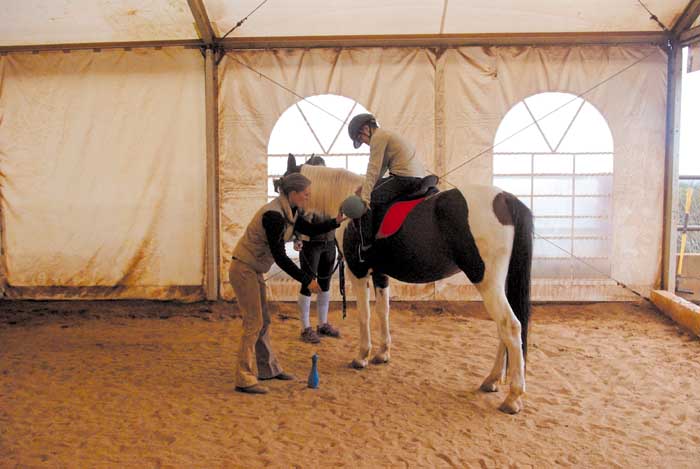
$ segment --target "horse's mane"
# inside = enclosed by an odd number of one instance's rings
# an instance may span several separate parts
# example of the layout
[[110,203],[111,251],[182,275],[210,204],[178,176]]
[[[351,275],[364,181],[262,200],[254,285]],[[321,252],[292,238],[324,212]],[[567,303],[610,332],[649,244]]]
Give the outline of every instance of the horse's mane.
[[337,215],[341,204],[348,196],[352,195],[355,191],[364,181],[363,177],[344,169],[323,167],[319,166],[303,165],[301,171],[302,174],[311,180],[311,195],[304,210],[332,217]]

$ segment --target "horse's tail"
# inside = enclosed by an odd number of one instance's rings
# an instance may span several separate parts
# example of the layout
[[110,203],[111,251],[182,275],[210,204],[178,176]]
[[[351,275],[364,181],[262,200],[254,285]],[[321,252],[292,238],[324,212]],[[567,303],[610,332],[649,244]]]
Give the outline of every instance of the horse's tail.
[[527,339],[529,318],[531,313],[530,291],[531,287],[531,270],[533,246],[533,218],[530,209],[514,196],[507,194],[506,202],[511,214],[514,226],[514,237],[511,256],[509,264],[506,285],[506,295],[509,303],[521,325],[521,335],[523,355],[526,359],[527,351]]

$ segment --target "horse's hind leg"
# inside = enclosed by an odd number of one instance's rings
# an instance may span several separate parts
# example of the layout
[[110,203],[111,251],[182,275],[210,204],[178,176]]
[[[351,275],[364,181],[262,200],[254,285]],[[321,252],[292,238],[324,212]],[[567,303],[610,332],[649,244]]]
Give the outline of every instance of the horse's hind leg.
[[[521,325],[511,308],[506,296],[504,287],[505,275],[495,283],[493,278],[487,279],[481,284],[477,286],[483,297],[486,308],[496,323],[500,342],[504,344],[508,355],[508,369],[510,381],[510,392],[499,408],[503,412],[514,414],[519,412],[523,406],[521,397],[525,391],[524,368],[524,358],[522,350],[521,333]],[[491,375],[488,376],[482,386],[486,385]],[[494,369],[498,366],[496,362]],[[497,361],[499,357],[497,353]]]
[[497,391],[499,382],[503,382],[505,379],[507,360],[507,356],[506,347],[503,341],[499,337],[499,342],[495,361],[492,369],[488,376],[485,379],[480,387],[481,390],[485,392],[493,392]]
[[373,273],[372,276],[374,286],[377,316],[380,322],[380,347],[378,353],[372,358],[372,363],[377,364],[388,363],[390,356],[391,338],[389,328],[389,318],[390,306],[389,301],[390,297],[389,284],[389,278],[385,274]]
[[347,275],[351,280],[352,286],[356,297],[360,330],[360,340],[358,356],[352,361],[351,366],[356,369],[362,369],[367,367],[371,348],[370,320],[369,287],[369,276],[359,279],[352,274],[348,268]]

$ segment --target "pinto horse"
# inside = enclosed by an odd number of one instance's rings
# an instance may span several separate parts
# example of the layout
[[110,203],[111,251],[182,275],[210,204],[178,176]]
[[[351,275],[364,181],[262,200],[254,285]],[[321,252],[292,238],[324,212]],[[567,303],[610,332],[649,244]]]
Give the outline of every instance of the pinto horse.
[[[361,229],[356,222],[345,222],[336,232],[336,238],[347,263],[347,276],[351,281],[357,299],[360,327],[359,353],[351,365],[359,369],[367,367],[371,354],[369,287],[368,276],[372,275],[375,289],[376,307],[381,323],[379,349],[370,362],[375,364],[386,363],[390,359],[391,339],[389,328],[389,277],[408,283],[425,283],[443,279],[462,271],[480,292],[487,310],[497,326],[499,342],[494,365],[480,387],[483,392],[497,392],[497,384],[505,380],[507,373],[510,380],[509,393],[499,409],[507,413],[516,414],[524,407],[521,398],[525,390],[525,361],[527,349],[528,322],[531,310],[530,295],[530,280],[533,240],[533,218],[530,210],[514,196],[495,187],[471,185],[460,190],[452,189],[428,196],[404,210],[405,220],[383,237],[381,228],[372,248],[373,254],[367,263],[362,260]],[[295,157],[289,156],[287,172],[300,172],[312,181],[311,194],[306,209],[332,216],[336,215],[343,200],[354,193],[364,178],[346,170],[305,165],[297,166]]]

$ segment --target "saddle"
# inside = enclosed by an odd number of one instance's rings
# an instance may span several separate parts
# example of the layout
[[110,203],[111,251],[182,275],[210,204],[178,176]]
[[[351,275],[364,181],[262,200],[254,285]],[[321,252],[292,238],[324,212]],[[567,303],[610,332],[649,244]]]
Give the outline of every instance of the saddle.
[[414,208],[429,196],[439,192],[437,185],[440,179],[435,175],[429,175],[421,180],[420,184],[415,191],[400,196],[389,204],[391,205],[383,218],[375,239],[380,239],[388,237],[392,235],[398,231],[408,215]]
[[430,175],[423,178],[415,191],[399,196],[398,198],[391,202],[392,205],[401,201],[409,201],[423,197],[423,198],[438,192],[440,191],[437,187],[439,180],[438,176],[434,175]]

